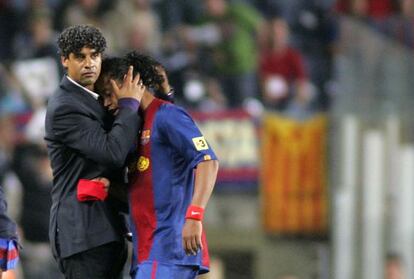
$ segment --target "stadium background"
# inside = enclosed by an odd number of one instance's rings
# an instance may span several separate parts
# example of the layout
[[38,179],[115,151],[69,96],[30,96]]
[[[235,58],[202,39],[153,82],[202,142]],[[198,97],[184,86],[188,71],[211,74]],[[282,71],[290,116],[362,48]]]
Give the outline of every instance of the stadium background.
[[191,111],[221,161],[218,183],[209,203],[205,222],[213,264],[212,271],[206,278],[332,279],[414,278],[414,169],[413,88],[414,0],[264,0],[226,1],[231,13],[218,19],[211,16],[221,0],[78,0],[0,0],[0,183],[7,193],[10,214],[20,225],[19,233],[24,247],[21,264],[15,274],[7,274],[19,278],[59,278],[47,244],[47,231],[51,175],[42,139],[45,102],[63,75],[55,43],[56,35],[67,25],[89,23],[99,26],[109,40],[108,54],[118,55],[132,48],[152,54],[165,65],[176,92],[177,103]]

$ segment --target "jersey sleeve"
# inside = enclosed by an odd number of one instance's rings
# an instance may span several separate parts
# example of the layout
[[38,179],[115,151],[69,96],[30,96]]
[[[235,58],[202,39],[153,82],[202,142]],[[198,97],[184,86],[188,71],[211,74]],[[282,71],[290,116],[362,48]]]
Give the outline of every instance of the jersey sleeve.
[[165,105],[160,111],[159,117],[160,125],[159,124],[160,133],[170,146],[172,146],[178,153],[182,155],[189,164],[194,168],[201,162],[211,160],[217,160],[217,157],[209,144],[202,134],[194,121],[188,113],[180,107],[173,105]]

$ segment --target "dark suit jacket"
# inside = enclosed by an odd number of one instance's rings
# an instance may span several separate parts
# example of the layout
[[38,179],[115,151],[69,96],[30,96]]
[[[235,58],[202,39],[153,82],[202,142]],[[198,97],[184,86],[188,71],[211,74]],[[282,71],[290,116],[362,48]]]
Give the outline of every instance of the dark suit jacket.
[[[96,177],[108,175],[115,170],[123,166],[125,159],[137,136],[140,120],[137,112],[129,108],[120,108],[119,112],[114,121],[106,121],[107,113],[100,103],[82,88],[75,85],[65,76],[62,80],[60,86],[49,100],[47,109],[46,122],[46,140],[54,178],[52,192],[52,203],[50,219],[49,235],[54,255],[61,259],[69,256],[109,242],[118,240],[122,237],[119,226],[119,217],[116,210],[110,200],[103,202],[99,201],[79,202],[76,196],[76,189],[79,179],[92,179]],[[56,246],[57,241],[59,245],[59,250]]]

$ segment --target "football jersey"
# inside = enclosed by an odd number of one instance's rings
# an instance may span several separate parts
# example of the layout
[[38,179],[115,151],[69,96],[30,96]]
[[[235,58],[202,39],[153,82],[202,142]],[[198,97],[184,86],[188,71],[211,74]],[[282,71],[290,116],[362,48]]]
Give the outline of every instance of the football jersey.
[[186,211],[192,200],[194,186],[195,168],[200,162],[218,159],[190,116],[181,108],[173,104],[155,98],[143,113],[144,123],[137,146],[137,156],[129,165],[130,180],[129,197],[131,228],[133,235],[134,255],[132,269],[136,268],[138,264],[148,261],[156,261],[172,264],[198,266],[201,273],[207,272],[209,267],[209,259],[207,245],[204,230],[202,236],[203,250],[194,255],[186,255],[182,245],[182,231],[185,220]]

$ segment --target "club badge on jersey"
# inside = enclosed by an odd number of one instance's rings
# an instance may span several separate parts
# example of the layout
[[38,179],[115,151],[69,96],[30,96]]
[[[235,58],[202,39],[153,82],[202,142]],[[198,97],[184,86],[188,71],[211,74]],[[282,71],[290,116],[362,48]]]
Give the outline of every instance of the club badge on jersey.
[[149,158],[143,157],[145,156],[140,156],[138,160],[137,167],[137,169],[141,172],[143,172],[148,169],[149,165],[150,165],[150,161]]

